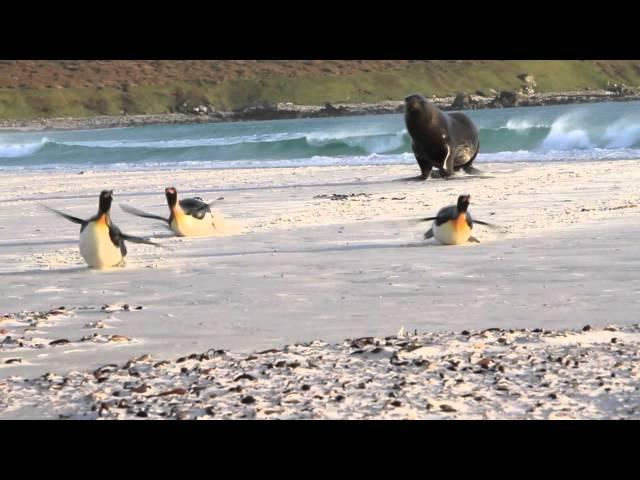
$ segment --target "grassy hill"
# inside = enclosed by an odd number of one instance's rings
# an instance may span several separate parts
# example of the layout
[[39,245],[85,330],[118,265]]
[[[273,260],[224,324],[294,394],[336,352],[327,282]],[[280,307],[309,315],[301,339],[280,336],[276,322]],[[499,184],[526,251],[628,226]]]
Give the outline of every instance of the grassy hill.
[[401,61],[393,60],[335,61],[325,60],[303,61],[79,61],[6,61],[0,61],[0,119],[27,119],[39,117],[83,117],[99,115],[176,113],[186,103],[191,106],[207,104],[218,110],[229,111],[259,102],[290,102],[309,105],[331,103],[374,103],[387,100],[400,100],[412,92],[443,96],[489,90],[515,89],[523,85],[518,75],[529,73],[535,77],[539,92],[604,88],[608,81],[635,87],[640,86],[640,61],[518,61]]

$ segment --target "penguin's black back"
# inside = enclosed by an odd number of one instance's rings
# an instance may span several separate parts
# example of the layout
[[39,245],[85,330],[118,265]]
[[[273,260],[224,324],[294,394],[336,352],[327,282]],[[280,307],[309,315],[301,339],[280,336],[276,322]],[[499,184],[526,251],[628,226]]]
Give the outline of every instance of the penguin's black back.
[[[451,206],[444,207],[438,211],[435,221],[436,225],[439,226],[449,221],[457,219],[459,215],[458,209],[456,205],[449,205]],[[466,215],[466,221],[470,228],[473,228],[473,220],[469,212],[467,210]]]
[[197,197],[195,198],[187,198],[179,201],[180,206],[184,212],[184,213],[192,216],[198,219],[203,219],[207,213],[211,212],[210,206],[201,199]]

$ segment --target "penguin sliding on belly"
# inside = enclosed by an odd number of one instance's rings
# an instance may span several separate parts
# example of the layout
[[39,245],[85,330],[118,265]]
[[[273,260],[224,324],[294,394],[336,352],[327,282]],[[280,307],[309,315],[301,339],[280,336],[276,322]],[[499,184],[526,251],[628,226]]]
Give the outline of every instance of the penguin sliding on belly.
[[80,219],[43,205],[43,207],[73,222],[81,225],[79,244],[80,254],[90,268],[103,269],[123,265],[127,252],[125,241],[152,245],[160,247],[162,246],[143,238],[125,234],[110,220],[110,212],[113,190],[103,190],[99,198],[99,209],[97,214],[88,220]]
[[172,187],[165,188],[165,194],[170,211],[170,215],[168,218],[144,212],[132,207],[125,205],[121,205],[121,208],[128,213],[145,218],[150,218],[160,220],[166,223],[169,228],[178,236],[207,236],[217,233],[217,228],[210,208],[211,204],[206,203],[199,198],[188,198],[178,201],[178,197],[176,189]]
[[424,239],[429,239],[434,237],[443,244],[452,245],[464,244],[468,241],[479,243],[479,240],[471,235],[474,223],[485,225],[494,228],[498,228],[496,225],[473,219],[468,211],[468,207],[470,203],[470,195],[460,195],[456,205],[450,205],[439,210],[436,217],[423,218],[421,221],[434,221],[433,226],[424,234]]

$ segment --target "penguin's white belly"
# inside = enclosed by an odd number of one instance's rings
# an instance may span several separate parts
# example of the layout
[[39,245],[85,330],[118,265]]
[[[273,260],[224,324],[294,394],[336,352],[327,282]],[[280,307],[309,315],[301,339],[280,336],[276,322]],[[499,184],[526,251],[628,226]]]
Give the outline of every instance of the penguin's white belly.
[[461,215],[461,219],[446,222],[439,226],[433,224],[433,233],[435,238],[442,243],[450,245],[457,245],[466,243],[471,235],[471,229],[467,223],[465,218]]
[[98,221],[89,223],[80,234],[80,240],[79,247],[81,256],[90,267],[98,269],[110,268],[121,262],[123,257],[119,247],[114,245],[109,236],[109,231],[107,225],[103,222]]
[[207,213],[203,219],[198,219],[190,215],[185,214],[182,212],[176,212],[171,223],[171,229],[179,236],[205,236],[215,234],[215,228],[212,213]]

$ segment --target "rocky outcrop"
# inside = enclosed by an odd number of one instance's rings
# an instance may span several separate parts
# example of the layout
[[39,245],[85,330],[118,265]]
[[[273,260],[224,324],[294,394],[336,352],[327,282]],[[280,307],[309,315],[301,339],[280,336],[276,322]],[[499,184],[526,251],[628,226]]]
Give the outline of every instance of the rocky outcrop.
[[605,90],[613,93],[619,95],[628,95],[634,93],[634,89],[630,88],[623,84],[613,83],[608,80]]
[[290,102],[273,104],[269,104],[262,102],[257,103],[234,111],[234,117],[239,120],[283,119],[292,118],[301,118],[318,116],[327,107],[302,105],[296,105]]
[[332,105],[332,110],[325,110],[325,114],[338,112],[341,115],[362,115],[379,114],[402,113],[404,110],[404,101],[388,101],[375,104],[338,104]]
[[517,92],[511,91],[503,91],[491,101],[490,104],[493,108],[506,108],[515,107],[519,105],[520,101],[520,96]]
[[459,93],[450,105],[448,109],[453,110],[469,110],[482,108],[486,108],[490,100],[483,95],[467,95]]
[[525,73],[518,76],[518,78],[524,82],[523,86],[521,88],[518,93],[522,95],[530,96],[534,94],[537,86],[533,76]]
[[450,107],[453,109],[464,109],[469,108],[468,96],[466,96],[462,93],[458,93]]
[[335,104],[327,103],[323,106],[297,105],[289,102],[273,104],[272,105],[263,103],[253,105],[234,111],[234,118],[241,120],[282,119],[324,117],[350,116],[391,113],[397,113],[402,112],[405,104],[401,101],[395,102],[384,102],[376,104]]

